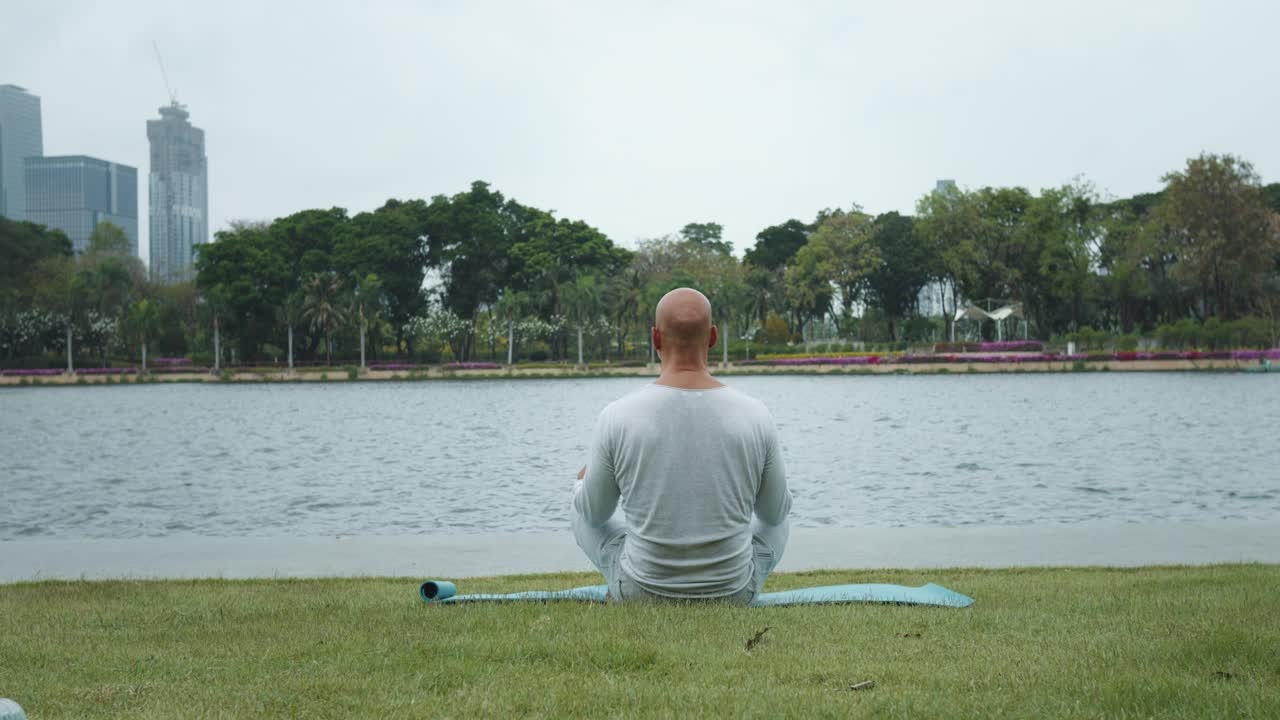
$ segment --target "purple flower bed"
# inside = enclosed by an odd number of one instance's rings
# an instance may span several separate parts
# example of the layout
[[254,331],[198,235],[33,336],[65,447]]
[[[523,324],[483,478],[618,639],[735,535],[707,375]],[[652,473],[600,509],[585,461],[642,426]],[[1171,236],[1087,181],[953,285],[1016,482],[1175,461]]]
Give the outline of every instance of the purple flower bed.
[[1236,353],[1249,351],[1210,351],[1206,352],[1196,351],[1176,352],[1164,351],[1162,352],[1119,352],[1109,355],[1105,354],[1095,359],[1124,361],[1143,360],[1187,360],[1210,359],[1231,359],[1236,358]]
[[920,364],[943,363],[950,363],[963,362],[963,359],[953,354],[936,354],[934,355],[906,355],[896,358],[893,362],[896,364]]
[[1066,355],[1057,355],[1038,353],[1023,355],[1001,355],[993,354],[983,355],[973,354],[957,355],[953,354],[935,355],[916,355],[904,356],[897,358],[892,362],[903,364],[958,363],[1018,363],[1041,362],[1061,362],[1088,359],[1084,354]]
[[456,362],[443,365],[441,369],[448,370],[486,370],[501,369],[502,366],[496,363],[488,362]]
[[1265,359],[1280,360],[1280,348],[1267,350],[1126,352],[1061,355],[1041,353],[1016,355],[998,354],[954,354],[906,355],[894,358],[875,356],[792,358],[760,361],[742,361],[735,364],[741,366],[851,365],[959,363],[1009,363],[1093,361],[1098,362],[1152,360],[1214,360],[1218,359],[1255,360]]
[[1001,341],[999,342],[983,342],[979,344],[978,349],[982,352],[1042,352],[1044,348],[1043,343],[1038,341]]
[[1070,355],[1047,354],[1042,352],[1015,355],[990,353],[986,354],[956,354],[952,353],[921,355],[906,355],[894,358],[875,356],[792,358],[762,361],[743,361],[735,364],[742,366],[854,365],[963,363],[1011,363],[1095,361],[1099,362],[1149,360],[1203,360],[1224,359],[1247,360],[1270,359],[1280,360],[1280,348],[1268,350],[1157,352],[1078,353]]
[[1258,360],[1265,359],[1280,360],[1280,348],[1266,350],[1238,350],[1231,353],[1232,359],[1241,360]]
[[76,368],[76,374],[91,375],[126,374],[133,374],[137,372],[137,368],[130,367],[126,368]]
[[883,362],[881,356],[841,356],[837,357],[789,358],[766,361],[759,361],[763,364],[788,366],[793,365],[807,365],[811,364],[834,365],[874,365]]
[[372,364],[368,366],[368,369],[372,371],[411,371],[417,369],[417,364],[406,363],[396,364],[392,363],[390,364]]
[[201,373],[205,373],[209,371],[208,367],[200,367],[188,365],[183,365],[179,366],[167,366],[151,367],[148,371],[153,374],[174,374],[181,373],[186,374]]
[[13,376],[53,376],[62,374],[65,370],[54,368],[40,368],[38,369],[18,369],[0,370],[0,375]]

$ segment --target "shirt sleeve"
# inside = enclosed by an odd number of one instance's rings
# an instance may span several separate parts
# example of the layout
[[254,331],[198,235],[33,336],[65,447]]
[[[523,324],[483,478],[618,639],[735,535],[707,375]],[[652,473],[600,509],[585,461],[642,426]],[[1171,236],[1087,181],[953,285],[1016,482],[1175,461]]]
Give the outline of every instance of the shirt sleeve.
[[760,521],[768,525],[778,525],[785,521],[790,510],[792,497],[787,486],[785,467],[780,447],[780,443],[776,426],[770,418],[765,445],[766,449],[764,467],[760,484],[756,497],[754,512]]
[[621,495],[616,476],[607,410],[597,418],[593,433],[585,478],[575,486],[574,509],[588,526],[595,528],[603,526],[614,513]]

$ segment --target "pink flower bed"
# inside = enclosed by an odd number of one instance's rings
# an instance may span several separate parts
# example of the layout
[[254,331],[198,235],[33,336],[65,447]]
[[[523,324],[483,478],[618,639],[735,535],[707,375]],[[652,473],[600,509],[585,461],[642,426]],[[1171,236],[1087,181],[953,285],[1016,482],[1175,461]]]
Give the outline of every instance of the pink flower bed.
[[39,368],[37,369],[18,369],[0,370],[0,375],[11,376],[53,376],[62,374],[65,370],[54,368]]
[[981,352],[1043,352],[1044,347],[1042,342],[1038,341],[1001,341],[999,342],[983,342],[978,345]]
[[1010,354],[991,353],[983,354],[959,354],[951,353],[920,355],[906,355],[894,358],[875,356],[791,358],[760,361],[745,361],[736,363],[740,366],[870,365],[889,364],[982,363],[1009,363],[1095,361],[1095,362],[1155,360],[1206,360],[1221,359],[1252,360],[1269,359],[1280,360],[1280,347],[1272,350],[1128,352],[1103,353],[1049,354],[1044,353]]
[[1280,348],[1266,350],[1238,350],[1231,353],[1232,359],[1241,360],[1259,360],[1263,359],[1280,360]]
[[91,375],[131,374],[137,373],[137,369],[132,367],[126,368],[76,368],[76,374]]
[[756,364],[778,365],[782,366],[815,364],[836,365],[875,365],[886,361],[879,356],[838,356],[836,357],[794,358],[788,358],[763,361],[752,361]]

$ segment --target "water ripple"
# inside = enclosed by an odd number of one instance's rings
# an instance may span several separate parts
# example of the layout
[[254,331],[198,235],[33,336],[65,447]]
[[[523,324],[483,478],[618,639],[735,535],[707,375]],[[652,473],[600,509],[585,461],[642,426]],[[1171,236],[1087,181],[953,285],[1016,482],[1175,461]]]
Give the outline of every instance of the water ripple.
[[[598,410],[645,381],[607,380],[299,385],[12,388],[0,394],[0,539],[284,535],[311,536],[421,532],[565,531],[570,491]],[[777,419],[794,494],[794,525],[842,527],[1280,519],[1280,442],[1280,383],[1273,375],[1076,375],[859,378],[739,377],[730,383],[766,401]]]

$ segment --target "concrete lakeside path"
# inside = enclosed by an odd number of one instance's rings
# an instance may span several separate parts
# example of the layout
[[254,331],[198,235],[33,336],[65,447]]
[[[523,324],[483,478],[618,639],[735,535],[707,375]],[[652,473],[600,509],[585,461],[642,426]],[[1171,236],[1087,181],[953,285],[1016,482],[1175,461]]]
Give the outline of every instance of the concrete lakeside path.
[[[192,537],[113,540],[20,540],[0,542],[0,583],[61,579],[136,579],[338,577],[379,576],[446,579],[509,574],[591,570],[566,528],[564,533],[510,533],[377,536],[225,538]],[[1105,525],[924,527],[920,528],[795,528],[779,572],[842,569],[1055,566],[1117,566],[1238,563],[1280,563],[1280,522],[1214,522]]]

